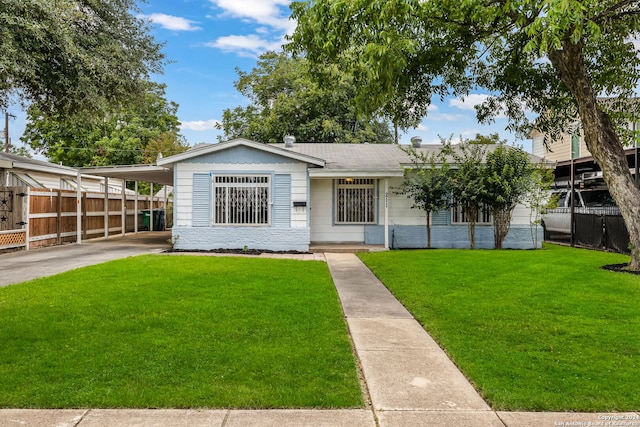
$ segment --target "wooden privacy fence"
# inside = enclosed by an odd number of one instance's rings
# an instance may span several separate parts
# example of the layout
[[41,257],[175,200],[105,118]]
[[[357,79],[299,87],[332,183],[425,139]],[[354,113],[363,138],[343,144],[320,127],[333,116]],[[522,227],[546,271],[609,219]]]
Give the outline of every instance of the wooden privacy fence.
[[[0,250],[4,249],[24,247],[28,249],[77,241],[77,191],[20,187],[0,187]],[[136,215],[142,210],[150,210],[152,201],[150,196],[146,196],[126,194],[123,206],[123,195],[119,193],[108,193],[106,199],[104,193],[83,192],[81,198],[81,238],[85,239],[122,234],[126,232],[135,232]],[[161,197],[153,197],[153,210],[165,209],[165,203]],[[142,230],[145,222],[139,216],[137,229]],[[167,204],[165,211],[171,211],[170,205]],[[170,216],[166,224],[170,224]]]

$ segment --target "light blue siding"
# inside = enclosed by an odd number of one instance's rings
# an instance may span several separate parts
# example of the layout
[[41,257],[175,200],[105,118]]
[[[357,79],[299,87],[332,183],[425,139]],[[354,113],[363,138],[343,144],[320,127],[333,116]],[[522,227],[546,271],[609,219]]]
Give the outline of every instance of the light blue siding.
[[[464,225],[449,225],[445,226],[431,226],[431,248],[469,248],[468,226]],[[389,244],[391,249],[405,249],[426,248],[426,226],[410,226],[394,225],[389,228]],[[512,224],[503,245],[504,249],[534,249],[531,233],[537,233],[537,247],[541,248],[542,236],[542,228],[538,227],[532,230],[530,225],[518,225]],[[475,246],[479,249],[490,249],[494,248],[493,233],[493,226],[477,226],[475,232]],[[384,243],[384,227],[380,225],[365,226],[365,244],[379,245]]]
[[274,194],[273,198],[274,204],[274,213],[273,226],[277,228],[289,228],[291,224],[291,175],[287,174],[276,174],[274,180]]
[[207,227],[211,226],[211,187],[212,187],[210,174],[193,174],[193,181],[192,206],[192,223],[194,227]]
[[283,156],[267,152],[244,146],[239,146],[227,149],[185,160],[184,163],[227,164],[274,164],[297,163],[297,161]]

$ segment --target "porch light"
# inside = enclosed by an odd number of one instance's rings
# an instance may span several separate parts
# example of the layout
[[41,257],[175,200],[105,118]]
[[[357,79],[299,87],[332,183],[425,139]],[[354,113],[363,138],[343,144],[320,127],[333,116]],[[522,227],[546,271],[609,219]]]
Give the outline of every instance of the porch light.
[[345,181],[346,183],[350,183],[354,182],[354,178],[348,177],[346,179],[345,177]]

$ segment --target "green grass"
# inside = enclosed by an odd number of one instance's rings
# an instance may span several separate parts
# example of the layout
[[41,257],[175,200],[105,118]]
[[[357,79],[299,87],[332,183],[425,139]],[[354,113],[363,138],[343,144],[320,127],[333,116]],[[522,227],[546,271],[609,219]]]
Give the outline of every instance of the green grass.
[[556,246],[545,246],[545,250],[529,251],[436,250],[422,251],[398,251],[360,254],[361,258],[425,327],[494,408],[500,410],[570,411],[638,411],[640,407],[640,276],[601,270],[602,265],[628,262],[627,256]]
[[325,263],[288,260],[148,255],[111,262],[0,289],[0,407],[49,408],[97,407],[104,408],[212,407],[225,408],[332,408],[363,407],[363,401],[351,346],[337,295]]

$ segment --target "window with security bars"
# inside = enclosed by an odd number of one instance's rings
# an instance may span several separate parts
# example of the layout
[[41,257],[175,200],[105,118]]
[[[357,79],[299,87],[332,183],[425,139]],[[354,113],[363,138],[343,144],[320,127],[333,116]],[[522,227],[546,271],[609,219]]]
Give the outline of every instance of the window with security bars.
[[336,192],[336,224],[368,224],[375,223],[376,219],[376,185],[374,179],[337,179]]
[[270,221],[269,215],[270,189],[269,176],[252,176],[222,175],[214,177],[214,224],[219,225],[268,225]]
[[[452,218],[452,224],[461,223],[468,223],[469,221],[467,217],[461,204],[457,203],[454,203],[451,208]],[[477,224],[490,224],[493,220],[490,208],[481,204],[477,214],[476,221]]]

